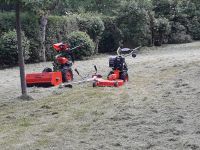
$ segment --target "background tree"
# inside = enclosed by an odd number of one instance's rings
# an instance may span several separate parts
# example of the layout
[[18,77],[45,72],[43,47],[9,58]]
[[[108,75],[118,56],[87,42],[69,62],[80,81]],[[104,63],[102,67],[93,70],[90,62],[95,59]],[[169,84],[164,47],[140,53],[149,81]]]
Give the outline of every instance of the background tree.
[[26,2],[26,9],[29,10],[30,10],[40,17],[40,32],[39,36],[40,44],[40,50],[39,54],[40,60],[41,61],[45,62],[46,60],[46,48],[45,44],[46,38],[46,29],[48,21],[48,18],[50,14],[54,11],[59,4],[60,2],[60,0],[48,0],[32,1],[30,0]]

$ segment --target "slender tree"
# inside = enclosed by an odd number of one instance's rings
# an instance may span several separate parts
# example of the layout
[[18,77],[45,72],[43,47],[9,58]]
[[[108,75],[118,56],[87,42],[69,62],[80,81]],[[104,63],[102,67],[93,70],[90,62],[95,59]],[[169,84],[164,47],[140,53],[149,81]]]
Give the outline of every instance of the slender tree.
[[18,51],[19,55],[18,53],[18,59],[20,68],[20,72],[21,82],[22,95],[26,96],[27,94],[26,85],[26,81],[24,80],[25,78],[24,60],[22,49],[21,42],[22,44],[21,37],[21,30],[20,15],[20,4],[19,0],[17,0],[16,5],[16,27],[17,37]]
[[53,13],[53,12],[57,7],[60,3],[61,1],[64,2],[67,0],[38,0],[40,1],[32,0],[23,0],[24,2],[25,10],[27,10],[29,12],[35,13],[36,15],[40,17],[39,24],[40,22],[40,30],[39,34],[40,48],[39,53],[38,53],[40,57],[40,61],[46,62],[46,49],[45,45],[46,39],[46,29],[48,21],[48,19],[49,15]]
[[28,96],[27,92],[27,88],[26,84],[25,75],[24,59],[22,47],[21,34],[21,26],[20,17],[21,1],[19,0],[1,0],[0,2],[9,4],[12,3],[16,5],[16,27],[17,37],[18,53],[18,58],[20,73],[21,89],[22,96],[21,94],[20,98],[23,99],[27,99],[25,100],[33,99],[29,96]]
[[40,2],[41,5],[40,6],[36,8],[37,15],[41,16],[40,17],[40,36],[39,34],[40,38],[39,38],[40,40],[40,60],[44,62],[46,61],[46,50],[45,46],[46,36],[46,29],[48,21],[48,17],[52,12],[58,5],[60,1],[58,0],[44,0]]

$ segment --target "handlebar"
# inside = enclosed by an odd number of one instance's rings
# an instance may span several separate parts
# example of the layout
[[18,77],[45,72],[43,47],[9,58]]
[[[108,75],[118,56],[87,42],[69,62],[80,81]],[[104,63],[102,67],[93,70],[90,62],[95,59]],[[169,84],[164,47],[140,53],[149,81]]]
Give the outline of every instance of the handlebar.
[[68,50],[72,51],[78,48],[83,46],[85,44],[83,43],[79,45]]
[[143,46],[138,46],[140,47],[136,47],[135,49],[124,48],[124,51],[128,52],[129,51],[131,52],[127,54],[121,54],[121,50],[123,50],[119,47],[117,50],[117,55],[120,56],[126,57],[131,55],[135,57],[137,55],[132,55],[137,52],[137,50],[141,48]]

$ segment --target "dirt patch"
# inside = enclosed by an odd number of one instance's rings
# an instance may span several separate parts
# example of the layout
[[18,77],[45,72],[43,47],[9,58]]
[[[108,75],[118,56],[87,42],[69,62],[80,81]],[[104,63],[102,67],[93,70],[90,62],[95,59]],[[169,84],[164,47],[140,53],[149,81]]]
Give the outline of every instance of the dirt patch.
[[[0,95],[1,99],[0,106],[0,119],[1,123],[0,130],[0,147],[3,149],[68,149],[72,150],[83,149],[125,149],[129,150],[136,149],[200,149],[200,113],[199,109],[200,105],[200,42],[193,42],[195,43],[176,45],[167,45],[160,48],[147,48],[142,50],[136,59],[128,58],[130,82],[124,86],[119,88],[92,88],[92,85],[79,85],[72,89],[44,88],[29,88],[29,94],[35,98],[35,101],[26,102],[14,100],[20,94],[18,75],[18,68],[2,70],[0,72],[3,78],[0,82]],[[77,62],[80,72],[86,74],[94,69],[92,64],[96,64],[105,77],[108,72],[108,56],[106,55],[87,61]],[[52,65],[49,63],[40,63],[42,64],[26,65],[27,72],[41,71],[44,67]]]

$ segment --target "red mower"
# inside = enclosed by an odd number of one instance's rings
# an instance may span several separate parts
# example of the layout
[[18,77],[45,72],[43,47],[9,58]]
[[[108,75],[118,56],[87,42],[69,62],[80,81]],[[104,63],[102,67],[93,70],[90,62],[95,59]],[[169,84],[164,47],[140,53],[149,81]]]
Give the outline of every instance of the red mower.
[[122,48],[124,49],[118,48],[117,53],[119,55],[115,56],[111,56],[109,59],[109,67],[113,69],[108,73],[107,79],[102,79],[99,75],[95,76],[96,75],[92,76],[97,78],[93,81],[93,87],[118,87],[124,85],[124,83],[128,81],[129,80],[128,71],[128,67],[125,60],[125,57],[132,55],[133,58],[137,57],[136,56],[136,49],[137,51],[140,47],[135,48],[137,49]]
[[[73,84],[79,84],[88,82],[92,82],[93,83],[93,87],[119,87],[125,85],[123,84],[129,80],[128,71],[128,67],[125,61],[125,57],[130,56],[131,56],[134,58],[136,57],[136,53],[139,48],[141,48],[141,46],[134,49],[124,48],[123,49],[119,48],[118,48],[117,52],[117,56],[111,56],[109,59],[109,67],[112,68],[107,77],[107,79],[103,79],[102,76],[103,75],[97,74],[97,69],[96,64],[94,67],[96,72],[92,76],[92,78],[85,79],[81,81],[74,82],[68,83],[63,84],[63,87],[72,87]],[[79,74],[78,71],[77,73]]]
[[77,48],[81,47],[83,45],[80,45],[71,49],[70,48],[68,44],[58,43],[53,45],[54,49],[58,52],[53,63],[53,69],[49,68],[45,68],[42,72],[43,73],[35,73],[27,74],[26,77],[26,82],[28,87],[35,86],[55,86],[60,85],[60,84],[65,82],[69,82],[73,80],[73,73],[72,68],[71,68],[74,62],[74,59],[72,51]]

